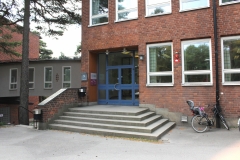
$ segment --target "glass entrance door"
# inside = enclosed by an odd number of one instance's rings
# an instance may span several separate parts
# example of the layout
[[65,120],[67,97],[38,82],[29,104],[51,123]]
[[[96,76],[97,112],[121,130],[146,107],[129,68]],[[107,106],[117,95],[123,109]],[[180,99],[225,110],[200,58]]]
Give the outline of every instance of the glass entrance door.
[[[99,104],[103,104],[124,105],[139,105],[139,97],[138,99],[139,94],[138,73],[138,60],[134,53],[135,52],[129,52],[129,54],[123,54],[120,52],[116,53],[111,53],[108,55],[101,55],[99,57],[99,69],[98,102]],[[105,67],[100,64],[100,63],[105,62]],[[107,58],[104,60],[104,56]]]

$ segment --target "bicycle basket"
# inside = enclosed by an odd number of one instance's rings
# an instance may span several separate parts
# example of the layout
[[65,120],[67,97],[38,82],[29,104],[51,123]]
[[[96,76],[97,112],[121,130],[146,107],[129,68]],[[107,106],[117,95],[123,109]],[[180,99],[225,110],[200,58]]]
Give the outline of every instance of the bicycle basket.
[[194,108],[194,102],[192,100],[188,100],[186,101],[188,105],[189,105],[191,110],[195,109]]

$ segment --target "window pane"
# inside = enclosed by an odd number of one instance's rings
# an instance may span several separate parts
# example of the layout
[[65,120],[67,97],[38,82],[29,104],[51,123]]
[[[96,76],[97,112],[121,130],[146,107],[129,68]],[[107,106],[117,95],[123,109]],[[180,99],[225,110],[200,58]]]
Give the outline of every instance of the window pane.
[[104,54],[100,54],[99,57],[99,63],[98,67],[99,71],[99,75],[98,80],[99,78],[99,84],[106,84],[106,55]]
[[225,40],[223,41],[224,59],[224,69],[235,69],[240,68],[240,39],[231,39],[227,40]]
[[10,89],[16,89],[17,88],[17,84],[11,84],[10,87]]
[[64,70],[64,81],[70,81],[70,67],[65,67]]
[[172,83],[172,76],[150,76],[150,83]]
[[70,87],[70,83],[63,83],[63,88],[69,88]]
[[135,90],[135,100],[139,100],[139,90]]
[[52,83],[45,83],[45,88],[51,88],[52,87]]
[[122,90],[122,100],[132,100],[132,90],[128,89],[130,90]]
[[29,88],[33,88],[33,83],[29,83]]
[[230,74],[225,74],[225,81],[228,82],[236,81],[240,81],[240,73],[228,73]]
[[134,8],[137,8],[137,0],[118,0],[118,10],[122,10]]
[[233,2],[240,2],[240,0],[222,0],[222,3]]
[[102,99],[106,99],[106,90],[100,90],[98,91],[99,95],[98,93],[99,97],[97,98]]
[[127,51],[124,55],[122,52],[113,53],[109,53],[108,58],[108,65],[110,66],[125,65],[131,65],[132,63],[133,53],[131,51]]
[[15,69],[11,70],[11,83],[17,82],[17,71],[18,70]]
[[96,24],[108,22],[108,17],[106,16],[102,16],[104,17],[94,18],[92,19],[92,23],[93,25]]
[[117,100],[118,98],[118,90],[109,90],[109,99],[113,100]]
[[165,3],[171,1],[169,0],[148,0],[148,5],[151,5],[161,3]]
[[172,71],[172,66],[171,49],[171,45],[166,45],[162,46],[154,46],[149,48],[149,62],[150,72],[170,71]]
[[170,5],[158,5],[160,6],[156,6],[149,8],[148,9],[148,15],[152,15],[166,13],[172,12],[171,11]]
[[95,15],[104,14],[108,13],[108,0],[92,0],[92,13],[93,17]]
[[137,18],[138,16],[138,15],[137,11],[127,11],[125,12],[119,13],[118,16],[118,20],[123,20]]
[[182,0],[182,6],[181,10],[184,10],[198,8],[207,7],[208,5],[208,0]]
[[207,75],[185,75],[185,82],[210,82],[210,74],[205,74]]
[[52,81],[52,68],[45,68],[45,81]]
[[33,82],[34,80],[34,69],[33,68],[29,68],[29,82]]
[[188,44],[184,45],[184,67],[185,71],[196,70],[209,70],[210,68],[210,58],[209,43],[205,42],[200,42],[202,43]]

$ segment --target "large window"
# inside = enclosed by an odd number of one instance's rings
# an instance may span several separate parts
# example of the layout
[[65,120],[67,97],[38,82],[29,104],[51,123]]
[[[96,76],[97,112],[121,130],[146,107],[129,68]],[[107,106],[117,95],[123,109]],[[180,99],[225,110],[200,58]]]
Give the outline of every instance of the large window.
[[52,88],[52,84],[53,74],[52,71],[53,73],[52,68],[52,67],[44,67],[44,88],[47,89],[51,89]]
[[116,0],[116,6],[117,4],[116,11],[116,21],[122,21],[132,19],[136,19],[138,16],[138,1],[136,0]]
[[71,86],[71,67],[70,66],[68,67],[63,67],[63,88],[70,88]]
[[29,89],[34,89],[34,85],[35,77],[34,79],[35,75],[35,69],[33,68],[29,68]]
[[95,25],[104,24],[108,22],[108,0],[90,0],[90,26],[93,25]]
[[240,3],[240,0],[219,0],[219,4],[221,5],[225,5],[237,3]]
[[221,39],[222,55],[222,80],[223,84],[228,85],[240,85],[240,36],[234,36],[232,37],[226,37]]
[[182,71],[182,81],[183,85],[193,85],[197,86],[202,85],[212,85],[212,65],[211,40],[209,39],[203,39],[201,40],[183,41],[182,44],[182,64],[183,62]]
[[194,10],[196,9],[205,8],[210,6],[209,4],[209,0],[181,0],[179,1],[180,3],[180,11]]
[[17,88],[17,79],[18,75],[17,70],[15,67],[14,69],[10,69],[10,84],[9,89],[12,90],[16,90]]
[[151,16],[165,14],[171,13],[171,0],[147,0],[145,1],[146,3],[146,16]]
[[157,44],[153,44],[147,45],[147,85],[150,86],[173,86],[174,82],[173,81],[173,64],[172,43],[161,43]]

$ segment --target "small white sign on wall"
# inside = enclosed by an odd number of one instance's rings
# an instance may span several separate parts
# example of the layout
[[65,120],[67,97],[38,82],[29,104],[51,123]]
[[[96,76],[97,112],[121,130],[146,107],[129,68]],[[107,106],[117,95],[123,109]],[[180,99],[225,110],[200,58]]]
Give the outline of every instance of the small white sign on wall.
[[93,79],[97,79],[97,74],[95,73],[91,73],[91,77],[92,81]]
[[0,117],[3,117],[3,114],[0,114]]

